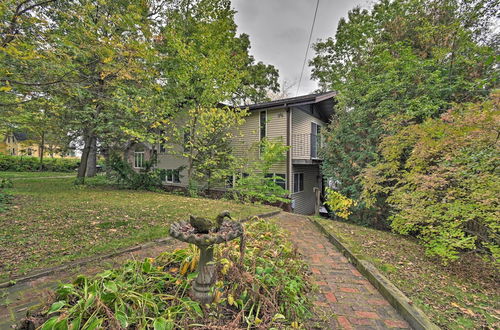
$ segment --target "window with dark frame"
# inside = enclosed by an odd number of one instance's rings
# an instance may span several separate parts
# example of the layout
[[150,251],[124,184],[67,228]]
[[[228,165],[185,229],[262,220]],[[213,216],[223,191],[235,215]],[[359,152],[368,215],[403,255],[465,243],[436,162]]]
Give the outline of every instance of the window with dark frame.
[[284,189],[286,189],[286,175],[284,174],[272,173],[270,173],[265,175],[266,178],[272,178],[274,182],[280,186]]
[[293,193],[297,193],[303,191],[304,189],[304,177],[303,173],[294,173],[293,180]]
[[230,175],[226,177],[225,188],[233,188],[234,186],[234,176],[232,175]]
[[266,137],[267,133],[267,111],[261,111],[260,114],[260,124],[259,122],[260,128],[260,140],[264,139]]
[[259,132],[259,137],[260,145],[259,152],[262,153],[263,151],[263,146],[262,142],[263,140],[267,135],[267,111],[262,111],[260,112],[259,127],[260,127]]

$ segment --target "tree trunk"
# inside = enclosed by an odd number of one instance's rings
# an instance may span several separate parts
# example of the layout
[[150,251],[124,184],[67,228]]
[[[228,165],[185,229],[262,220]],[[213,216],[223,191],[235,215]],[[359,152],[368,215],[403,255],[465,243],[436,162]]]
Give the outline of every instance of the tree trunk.
[[40,164],[39,171],[43,171],[43,161],[45,145],[45,133],[42,133],[41,139],[41,143],[39,147],[39,152]]
[[77,182],[79,184],[84,184],[86,173],[88,160],[90,151],[91,141],[92,138],[90,134],[86,134],[85,136],[84,134],[84,147],[82,151],[79,168],[78,167]]
[[92,136],[90,142],[90,146],[88,158],[87,160],[86,177],[93,177],[96,175],[97,149],[97,138],[94,136]]

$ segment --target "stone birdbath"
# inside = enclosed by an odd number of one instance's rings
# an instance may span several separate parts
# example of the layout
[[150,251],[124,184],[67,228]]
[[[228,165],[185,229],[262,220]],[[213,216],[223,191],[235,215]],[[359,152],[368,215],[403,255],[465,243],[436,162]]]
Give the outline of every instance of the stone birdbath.
[[180,221],[172,224],[170,228],[170,235],[178,240],[196,245],[200,251],[200,257],[197,269],[198,275],[194,282],[191,291],[191,295],[193,299],[203,304],[211,303],[213,300],[210,287],[216,282],[216,268],[213,262],[213,257],[214,245],[230,241],[243,235],[243,227],[241,223],[236,221],[231,220],[229,212],[225,211],[218,215],[215,221],[204,218],[191,216],[189,221]]

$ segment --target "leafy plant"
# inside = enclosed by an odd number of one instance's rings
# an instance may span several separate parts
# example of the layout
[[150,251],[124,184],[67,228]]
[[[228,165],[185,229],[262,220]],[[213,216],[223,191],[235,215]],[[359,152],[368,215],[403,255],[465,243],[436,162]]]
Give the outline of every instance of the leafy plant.
[[441,1],[401,0],[395,1],[379,0],[369,9],[355,8],[349,11],[348,15],[340,20],[334,36],[315,44],[316,57],[311,61],[313,77],[319,81],[321,89],[337,91],[335,114],[330,125],[323,131],[325,140],[322,156],[322,171],[325,177],[335,180],[340,193],[357,201],[350,220],[382,228],[386,227],[390,208],[387,202],[382,196],[368,207],[360,196],[364,188],[359,175],[368,166],[379,161],[379,143],[384,136],[395,134],[404,127],[437,117],[449,109],[454,102],[474,102],[486,96],[498,82],[497,45],[498,32],[490,29],[495,20],[498,4],[496,0],[475,1],[473,6],[469,1],[459,0]]
[[499,262],[500,231],[499,220],[500,172],[499,117],[500,93],[495,91],[490,100],[475,104],[458,105],[438,119],[430,119],[421,124],[409,126],[394,135],[383,139],[380,148],[382,158],[379,163],[369,167],[363,173],[362,177],[364,188],[363,197],[367,205],[371,205],[381,198],[387,199],[391,207],[390,225],[394,231],[407,235],[415,235],[421,238],[427,248],[429,254],[441,257],[445,262],[458,259],[463,251],[486,253]]
[[261,328],[280,327],[292,324],[297,325],[309,317],[311,305],[307,295],[310,286],[305,263],[298,258],[284,231],[276,224],[257,219],[246,225],[246,246],[244,259],[242,264],[237,242],[233,241],[215,250],[220,277],[214,288],[214,303],[203,306],[189,298],[188,294],[192,281],[198,275],[195,271],[198,260],[198,251],[192,247],[162,254],[155,259],[149,258],[143,261],[130,261],[120,268],[103,272],[92,278],[80,276],[71,284],[61,284],[57,290],[55,300],[40,314],[46,319],[40,329],[65,328],[82,328],[93,329],[97,327],[109,328],[113,327],[129,329],[170,329],[201,325],[209,327],[257,327]]
[[344,219],[347,219],[351,213],[351,207],[355,206],[356,202],[353,200],[332,189],[327,187],[325,190],[326,192],[326,204],[334,214]]
[[240,199],[248,201],[262,201],[271,203],[280,202],[287,203],[291,201],[287,197],[290,192],[275,182],[278,180],[283,180],[285,179],[277,176],[271,172],[272,166],[284,160],[286,152],[289,148],[280,140],[274,141],[267,139],[263,139],[259,145],[260,150],[260,158],[252,162],[245,167],[245,171],[248,171],[248,176],[238,178],[235,186],[232,191],[236,199]]
[[129,189],[142,190],[153,190],[161,188],[166,174],[166,170],[155,168],[156,160],[156,156],[154,156],[149,160],[144,162],[144,167],[137,172],[133,169],[131,165],[118,154],[115,153],[110,156],[106,166],[110,169],[108,176],[111,180],[115,180],[117,184]]

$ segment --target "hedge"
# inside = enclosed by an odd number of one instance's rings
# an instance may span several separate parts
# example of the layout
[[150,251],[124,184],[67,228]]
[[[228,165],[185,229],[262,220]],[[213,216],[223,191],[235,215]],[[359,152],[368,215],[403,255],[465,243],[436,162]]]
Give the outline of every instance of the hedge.
[[[40,161],[38,157],[24,156],[13,156],[0,154],[0,171],[9,171],[20,172],[39,171],[40,169]],[[44,158],[42,171],[61,172],[71,172],[77,169],[79,164],[79,159],[71,158]]]

